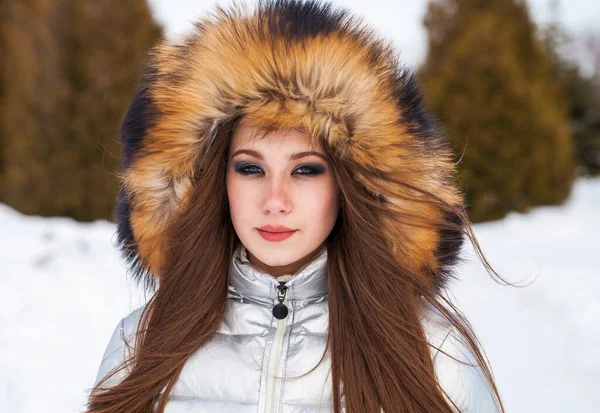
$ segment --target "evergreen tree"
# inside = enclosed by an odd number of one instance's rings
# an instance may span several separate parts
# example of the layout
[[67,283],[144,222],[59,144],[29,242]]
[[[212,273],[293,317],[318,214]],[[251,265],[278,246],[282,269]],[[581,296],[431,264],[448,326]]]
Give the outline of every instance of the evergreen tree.
[[565,78],[570,100],[570,122],[575,143],[578,165],[580,166],[582,175],[596,176],[600,175],[600,85],[594,82],[592,78],[582,75],[578,66],[574,65],[569,65],[563,68],[564,72],[562,74]]
[[[593,32],[588,33],[588,37],[578,39],[572,36],[558,20],[558,12],[559,2],[554,0],[552,10],[554,19],[548,26],[542,29],[542,37],[552,61],[554,81],[564,87],[568,104],[569,123],[574,142],[579,175],[600,175],[600,84],[594,80],[600,75],[600,65],[596,64],[592,75],[584,75],[578,63],[569,58],[568,52],[577,46],[577,42],[588,41],[600,43],[600,38]],[[600,63],[599,55],[594,63]],[[590,50],[592,54],[596,50]]]
[[525,211],[536,205],[560,203],[568,197],[574,176],[574,155],[567,117],[568,108],[563,99],[561,86],[553,82],[551,62],[536,34],[536,28],[530,19],[526,3],[516,0],[435,0],[430,3],[424,22],[429,34],[429,46],[427,58],[420,71],[425,90],[425,100],[445,125],[455,150],[460,172],[459,179],[466,193],[468,211],[473,222],[503,218],[510,210]]
[[[0,96],[0,108],[12,108],[0,120],[0,149],[4,163],[0,200],[27,214],[70,216],[79,220],[110,219],[118,184],[116,176],[120,155],[117,139],[118,128],[126,107],[134,92],[147,49],[161,36],[161,30],[153,19],[145,0],[131,0],[125,8],[119,0],[1,0],[9,12],[1,20],[0,33],[7,33],[4,50],[12,57],[1,62],[0,91],[8,90]],[[19,77],[24,71],[25,79]]]
[[[51,0],[0,0],[0,40],[3,59],[0,62],[0,200],[28,212],[34,213],[37,199],[52,196],[52,185],[47,185],[48,173],[49,169],[46,163],[52,156],[52,143],[60,139],[64,123],[63,106],[67,98],[67,88],[60,66],[60,52],[53,38],[50,18],[53,6]],[[47,187],[40,187],[43,182]],[[43,192],[33,196],[37,192]]]

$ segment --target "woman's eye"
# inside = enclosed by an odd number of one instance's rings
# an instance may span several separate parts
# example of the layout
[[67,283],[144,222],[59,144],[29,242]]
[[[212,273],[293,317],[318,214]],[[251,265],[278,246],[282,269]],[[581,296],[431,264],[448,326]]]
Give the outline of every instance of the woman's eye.
[[313,175],[317,175],[323,172],[324,172],[324,168],[322,166],[318,165],[312,165],[310,166],[306,165],[298,168],[294,171],[304,171],[299,173],[301,174],[299,175],[309,175],[309,176]]
[[258,166],[249,164],[243,164],[243,165],[236,167],[236,171],[241,174],[244,175],[253,175],[259,172],[261,172],[261,170]]

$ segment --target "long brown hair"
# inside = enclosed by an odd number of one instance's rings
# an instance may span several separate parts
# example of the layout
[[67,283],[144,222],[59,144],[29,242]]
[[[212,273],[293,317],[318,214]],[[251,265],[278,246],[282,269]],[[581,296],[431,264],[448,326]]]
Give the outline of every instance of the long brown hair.
[[[420,317],[424,302],[434,306],[461,334],[473,352],[497,398],[500,409],[504,411],[500,396],[485,356],[468,321],[443,294],[442,289],[426,274],[418,273],[392,258],[389,245],[379,229],[386,219],[399,219],[395,207],[386,201],[388,182],[405,187],[406,201],[435,203],[446,215],[435,222],[420,216],[404,216],[406,225],[434,228],[443,232],[445,241],[456,250],[466,235],[473,244],[486,268],[499,278],[482,254],[465,211],[447,204],[434,194],[412,186],[392,174],[375,176],[359,164],[337,156],[325,140],[321,140],[344,200],[337,222],[327,240],[329,283],[329,328],[326,352],[330,350],[334,411],[340,413],[340,386],[343,382],[347,413],[366,412],[453,412],[452,408],[436,378],[430,349]],[[180,215],[165,233],[165,239],[171,240],[160,284],[142,312],[132,355],[93,389],[87,407],[87,413],[148,412],[163,412],[170,392],[189,357],[208,340],[223,319],[227,301],[227,270],[232,253],[239,242],[230,220],[225,182],[228,147],[231,135],[240,117],[223,123],[196,172],[197,179]],[[124,368],[130,371],[121,381],[113,387],[103,388],[103,384],[114,374]],[[378,193],[365,190],[362,179],[380,189]],[[458,261],[454,255],[439,259]]]

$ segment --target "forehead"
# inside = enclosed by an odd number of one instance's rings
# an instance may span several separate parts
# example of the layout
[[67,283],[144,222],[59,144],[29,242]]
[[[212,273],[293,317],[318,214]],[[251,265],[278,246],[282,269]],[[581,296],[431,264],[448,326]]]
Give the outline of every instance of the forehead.
[[323,153],[322,146],[318,140],[311,139],[310,135],[299,129],[293,129],[289,130],[283,129],[279,129],[268,132],[264,130],[247,123],[241,122],[235,129],[232,135],[230,146],[230,152],[241,147],[252,147],[256,149],[289,151],[302,150],[314,150]]

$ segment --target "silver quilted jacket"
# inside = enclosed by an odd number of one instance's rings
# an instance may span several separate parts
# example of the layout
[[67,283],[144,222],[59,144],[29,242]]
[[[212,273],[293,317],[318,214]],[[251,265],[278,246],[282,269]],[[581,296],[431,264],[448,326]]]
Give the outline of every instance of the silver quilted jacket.
[[[325,247],[313,259],[294,274],[275,278],[259,270],[248,261],[245,247],[241,243],[233,255],[229,270],[229,293],[225,318],[212,338],[195,352],[187,362],[171,394],[165,412],[170,413],[312,413],[332,411],[331,376],[329,372],[329,356],[311,373],[301,378],[293,379],[313,368],[319,361],[325,348],[328,324],[327,265],[327,251]],[[439,382],[462,412],[479,413],[499,412],[494,397],[480,369],[460,363],[432,348],[431,352]],[[458,359],[475,364],[472,356],[454,331],[432,307],[423,310],[422,320],[429,342]],[[96,383],[131,353],[124,344],[124,338],[130,345],[143,308],[141,306],[122,319],[118,324],[106,349],[96,379]],[[288,315],[280,320],[274,316],[273,307],[280,302],[288,308]],[[107,384],[114,384],[127,373],[123,372],[112,377]],[[344,402],[342,386],[342,407]]]

